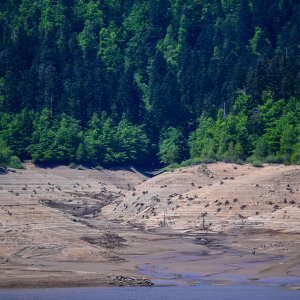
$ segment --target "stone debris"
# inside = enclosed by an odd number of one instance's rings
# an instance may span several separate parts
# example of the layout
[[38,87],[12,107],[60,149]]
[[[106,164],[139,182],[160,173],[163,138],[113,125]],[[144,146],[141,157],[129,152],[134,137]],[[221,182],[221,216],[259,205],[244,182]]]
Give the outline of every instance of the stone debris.
[[141,278],[128,276],[120,275],[108,275],[109,284],[111,285],[118,286],[153,286],[154,284],[147,278]]

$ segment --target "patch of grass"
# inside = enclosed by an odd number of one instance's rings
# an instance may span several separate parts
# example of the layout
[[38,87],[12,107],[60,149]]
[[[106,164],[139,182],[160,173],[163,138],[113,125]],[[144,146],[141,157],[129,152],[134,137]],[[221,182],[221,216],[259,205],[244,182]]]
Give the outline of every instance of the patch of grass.
[[201,161],[201,163],[208,164],[216,163],[218,161],[214,158],[206,157],[208,158],[203,158]]
[[255,161],[259,160],[256,156],[252,155],[250,156],[246,159],[247,162],[251,164]]
[[255,167],[263,167],[263,165],[262,161],[258,160],[254,160],[252,163],[252,166]]
[[201,164],[207,164],[214,163],[217,161],[216,159],[207,157],[208,158],[191,158],[180,163],[181,164],[175,163],[171,164],[161,169],[161,171],[174,171],[174,170],[182,167],[186,167],[193,166]]
[[180,165],[180,167],[186,167],[200,164],[204,163],[205,164],[215,163],[216,161],[216,159],[208,157],[204,157],[206,158],[193,158],[183,161]]
[[275,155],[269,155],[263,160],[267,163],[271,163],[278,164],[283,163],[283,159],[282,158]]
[[195,162],[195,159],[190,159],[186,160],[182,162],[181,162],[179,166],[182,167],[187,167],[192,165],[195,164],[196,160]]
[[160,171],[164,172],[173,171],[181,166],[177,163],[173,163],[161,169]]
[[18,169],[24,169],[23,163],[21,161],[17,156],[12,156],[10,159],[9,164],[8,162],[8,166],[11,168]]

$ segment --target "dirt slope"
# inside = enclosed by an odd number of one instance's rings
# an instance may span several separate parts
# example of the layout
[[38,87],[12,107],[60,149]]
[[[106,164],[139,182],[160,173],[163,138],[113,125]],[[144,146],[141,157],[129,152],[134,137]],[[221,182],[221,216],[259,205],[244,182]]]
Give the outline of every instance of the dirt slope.
[[211,165],[203,165],[187,168],[179,169],[173,172],[164,173],[138,185],[134,191],[129,191],[122,197],[104,208],[103,213],[106,217],[125,219],[123,220],[141,223],[147,228],[162,226],[167,226],[174,229],[189,230],[206,229],[212,231],[227,231],[236,228],[259,229],[263,228],[298,233],[300,232],[300,167],[289,166],[267,165],[263,168],[257,168],[247,165],[239,165],[219,163]]
[[[36,168],[31,164],[27,164],[25,170],[11,171],[0,176],[0,286],[47,285],[62,285],[66,282],[80,284],[85,282],[103,284],[102,272],[88,272],[88,264],[104,262],[110,264],[123,259],[110,253],[114,243],[119,244],[118,237],[107,233],[111,226],[106,224],[104,220],[97,221],[97,217],[102,207],[121,195],[131,185],[135,185],[145,179],[143,175],[133,170],[104,171],[88,170],[73,170],[67,167],[59,167],[51,169]],[[77,275],[86,273],[82,279]],[[95,237],[99,239],[98,244],[94,241]],[[104,269],[109,272],[109,268]]]
[[[127,284],[132,281],[129,277],[149,276],[155,283],[180,284],[192,284],[204,281],[227,283],[233,280],[260,280],[277,277],[286,285],[300,286],[300,207],[300,167],[267,165],[263,168],[254,168],[248,165],[223,164],[201,165],[164,173],[152,178],[148,178],[134,169],[124,170],[73,170],[67,167],[43,169],[28,163],[25,170],[8,172],[0,175],[0,287],[47,286],[85,286],[117,284]],[[132,280],[139,285],[141,280]]]

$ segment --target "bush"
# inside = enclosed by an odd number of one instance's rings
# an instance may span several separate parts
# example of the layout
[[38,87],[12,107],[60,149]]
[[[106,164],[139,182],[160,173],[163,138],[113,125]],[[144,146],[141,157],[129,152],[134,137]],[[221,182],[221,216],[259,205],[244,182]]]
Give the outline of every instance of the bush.
[[24,169],[24,167],[20,159],[16,156],[12,156],[8,164],[9,167],[16,169]]
[[190,159],[183,161],[180,163],[180,167],[184,167],[191,166],[194,160],[195,159]]
[[203,162],[202,161],[200,158],[193,158],[186,160],[182,162],[181,161],[180,167],[186,167],[199,164]]
[[177,163],[173,163],[161,169],[162,172],[172,172],[176,169],[180,168],[180,165]]
[[211,164],[216,162],[218,161],[214,158],[206,157],[202,159],[201,162],[202,163],[207,164]]
[[296,164],[300,164],[300,143],[297,143],[294,148],[294,152],[291,159],[292,161],[292,163]]
[[183,161],[180,165],[180,167],[186,167],[200,164],[204,163],[205,164],[215,163],[216,161],[216,159],[208,157],[204,158],[193,158]]
[[244,163],[245,162],[240,159],[236,160],[235,163],[239,165],[243,165]]
[[9,162],[11,158],[12,153],[8,146],[6,144],[1,138],[0,141],[0,166],[6,166]]
[[97,165],[95,168],[96,170],[101,171],[104,169],[101,165]]
[[263,160],[267,163],[270,163],[279,164],[283,162],[282,158],[278,156],[274,155],[269,155]]
[[235,158],[231,157],[227,157],[222,160],[222,161],[226,163],[234,163],[238,160]]
[[74,169],[78,168],[77,167],[77,164],[75,163],[70,163],[69,168]]
[[255,167],[263,167],[263,163],[259,160],[255,160],[252,162],[252,166]]
[[252,164],[255,160],[259,160],[258,159],[255,155],[253,155],[249,156],[246,160],[247,162]]
[[260,159],[261,159],[267,156],[268,152],[268,145],[265,138],[263,137],[261,137],[256,144],[254,151],[254,156]]

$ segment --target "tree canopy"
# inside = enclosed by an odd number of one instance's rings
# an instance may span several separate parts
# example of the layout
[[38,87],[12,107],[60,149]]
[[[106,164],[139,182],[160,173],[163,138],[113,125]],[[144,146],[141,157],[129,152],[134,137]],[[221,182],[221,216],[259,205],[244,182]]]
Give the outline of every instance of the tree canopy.
[[120,164],[171,163],[188,158],[188,150],[191,158],[204,159],[243,160],[250,157],[263,160],[290,162],[299,162],[300,41],[300,3],[295,0],[148,0],[58,0],[2,0],[0,6],[0,141],[1,164],[7,164],[6,156],[16,155],[23,159],[32,158],[35,162]]

